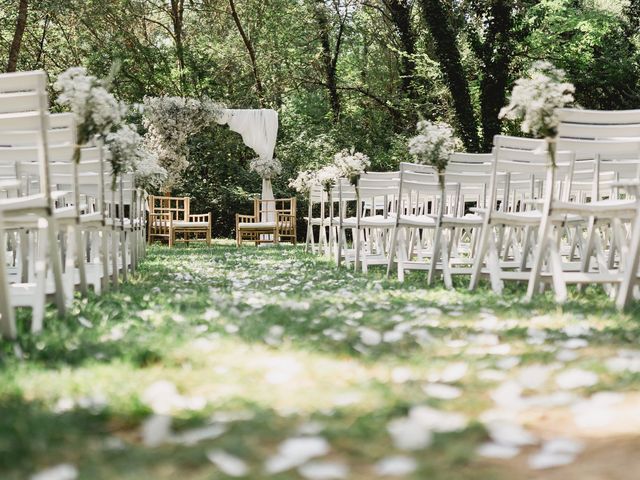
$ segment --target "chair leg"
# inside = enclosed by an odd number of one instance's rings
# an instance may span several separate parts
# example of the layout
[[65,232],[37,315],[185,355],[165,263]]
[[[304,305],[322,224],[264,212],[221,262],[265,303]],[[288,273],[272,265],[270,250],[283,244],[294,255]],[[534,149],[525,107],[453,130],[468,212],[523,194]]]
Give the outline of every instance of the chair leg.
[[66,311],[64,286],[60,250],[58,247],[57,234],[58,231],[56,223],[51,217],[45,221],[47,221],[47,239],[49,254],[49,262],[50,262],[53,275],[55,287],[55,300],[59,315],[63,316]]
[[10,289],[8,281],[8,275],[6,269],[6,255],[5,234],[0,223],[0,329],[4,338],[13,339],[17,338],[17,331],[14,310],[11,304]]

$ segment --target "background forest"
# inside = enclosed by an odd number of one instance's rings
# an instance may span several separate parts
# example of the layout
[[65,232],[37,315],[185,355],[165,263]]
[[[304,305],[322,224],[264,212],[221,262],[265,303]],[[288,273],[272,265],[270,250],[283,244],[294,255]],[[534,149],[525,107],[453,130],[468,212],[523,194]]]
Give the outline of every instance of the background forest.
[[[141,102],[144,95],[207,96],[232,108],[274,108],[280,113],[280,131],[276,153],[285,170],[273,183],[276,196],[293,195],[286,183],[301,168],[325,163],[339,149],[352,146],[372,157],[373,170],[391,168],[407,157],[406,138],[413,135],[418,118],[448,121],[455,126],[468,151],[490,151],[493,134],[516,131],[513,126],[499,123],[497,116],[515,80],[535,60],[546,59],[565,70],[577,89],[576,96],[581,107],[607,109],[640,108],[640,0],[132,0],[0,0],[0,60],[5,71],[45,68],[52,77],[71,66],[83,65],[97,77],[107,76],[114,61],[122,63],[112,90],[127,103]],[[190,139],[190,164],[183,181],[172,193],[193,196],[194,211],[213,211],[215,236],[230,235],[234,216],[260,188],[260,178],[247,169],[254,152],[244,147],[239,135],[214,125]]]

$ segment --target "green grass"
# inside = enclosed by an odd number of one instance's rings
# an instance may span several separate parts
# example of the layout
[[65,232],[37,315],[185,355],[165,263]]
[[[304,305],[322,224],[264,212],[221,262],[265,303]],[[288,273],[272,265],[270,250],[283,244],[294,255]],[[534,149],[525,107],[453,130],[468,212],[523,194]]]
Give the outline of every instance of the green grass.
[[[14,353],[15,345],[3,342],[0,360],[0,479],[22,479],[45,467],[68,461],[78,467],[82,479],[206,479],[228,478],[206,459],[206,451],[219,447],[247,461],[251,469],[250,479],[267,478],[262,467],[281,441],[295,435],[302,424],[317,422],[332,448],[329,458],[349,465],[349,479],[373,478],[372,465],[386,455],[397,453],[385,428],[389,420],[404,415],[411,406],[424,404],[467,414],[472,421],[462,433],[437,434],[432,447],[412,454],[420,463],[413,479],[498,479],[500,471],[474,461],[474,448],[487,437],[476,416],[493,406],[488,394],[497,385],[476,375],[481,371],[494,368],[505,355],[520,357],[520,364],[506,375],[516,375],[518,369],[532,364],[557,362],[555,356],[567,338],[566,325],[589,327],[588,346],[576,351],[579,357],[562,365],[598,372],[600,383],[581,393],[600,390],[631,391],[640,387],[640,373],[611,373],[602,363],[619,349],[637,347],[640,334],[639,307],[626,314],[617,313],[607,295],[595,288],[573,293],[565,307],[555,306],[549,293],[523,304],[524,288],[510,285],[499,298],[485,288],[473,293],[465,291],[465,279],[456,279],[457,290],[447,290],[441,285],[426,289],[422,274],[409,275],[405,284],[385,279],[381,269],[362,276],[293,248],[237,249],[224,242],[211,247],[152,247],[138,272],[116,292],[77,300],[67,318],[60,319],[50,310],[42,335],[28,335],[27,314],[21,314],[20,359]],[[174,383],[183,397],[200,401],[196,409],[173,408],[173,429],[178,432],[207,424],[213,415],[228,412],[243,412],[242,420],[232,421],[224,435],[189,446],[170,444],[154,448],[145,447],[139,439],[140,424],[153,412],[143,397],[148,386],[161,379]],[[428,397],[421,389],[428,377],[452,362],[467,361],[470,372],[456,384],[465,392],[459,399],[443,401]],[[388,332],[401,323],[406,333],[397,341],[368,346],[361,343],[360,330],[364,325],[379,332]],[[531,326],[546,333],[542,345],[531,344]],[[301,479],[294,469],[268,478]],[[394,381],[394,374],[408,372],[409,381]],[[500,341],[501,353],[490,343]]]

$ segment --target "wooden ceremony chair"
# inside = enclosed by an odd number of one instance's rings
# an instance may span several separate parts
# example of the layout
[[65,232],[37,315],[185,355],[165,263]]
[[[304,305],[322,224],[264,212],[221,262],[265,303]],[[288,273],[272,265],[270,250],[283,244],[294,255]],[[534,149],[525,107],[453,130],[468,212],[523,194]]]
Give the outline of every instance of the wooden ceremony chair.
[[256,246],[262,243],[271,243],[278,244],[284,241],[291,242],[294,246],[297,242],[296,213],[296,198],[292,198],[265,200],[254,198],[254,214],[248,215],[236,214],[236,240],[237,246],[241,246],[244,241],[254,242]]
[[[203,241],[211,245],[211,214],[190,214],[190,197],[149,196],[148,202],[149,210],[148,240],[150,244],[155,239],[167,239],[170,247],[178,241],[183,241],[187,243],[195,241]],[[167,213],[172,217],[168,220]]]

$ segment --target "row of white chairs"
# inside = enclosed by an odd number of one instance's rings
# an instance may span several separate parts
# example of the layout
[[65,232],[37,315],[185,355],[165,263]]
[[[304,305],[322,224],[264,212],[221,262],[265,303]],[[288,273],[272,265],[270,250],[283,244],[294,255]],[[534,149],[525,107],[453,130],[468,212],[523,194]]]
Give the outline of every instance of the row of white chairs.
[[144,191],[136,188],[131,174],[112,176],[108,149],[97,139],[90,145],[81,146],[79,163],[73,160],[76,143],[76,123],[72,113],[50,113],[47,89],[48,77],[44,71],[0,74],[0,328],[4,338],[15,339],[19,329],[16,323],[16,309],[23,306],[31,309],[31,332],[42,331],[46,305],[52,299],[60,315],[64,314],[78,291],[84,295],[91,289],[97,294],[116,285],[136,268],[145,248]]
[[555,143],[556,167],[551,168],[546,141],[499,135],[495,137],[492,154],[452,154],[443,177],[444,190],[440,186],[438,173],[430,166],[402,163],[398,171],[364,173],[356,186],[341,178],[328,193],[318,186],[310,192],[307,239],[307,248],[366,272],[371,265],[384,265],[389,273],[395,270],[401,281],[410,270],[426,270],[429,285],[438,274],[451,289],[454,275],[466,275],[470,278],[469,289],[475,289],[481,277],[487,277],[495,293],[501,293],[506,281],[527,282],[527,300],[551,285],[558,303],[567,301],[567,285],[601,284],[622,309],[638,294],[638,257],[640,253],[640,200],[638,182],[640,175],[640,111],[599,111],[563,109],[558,112],[561,122]]

